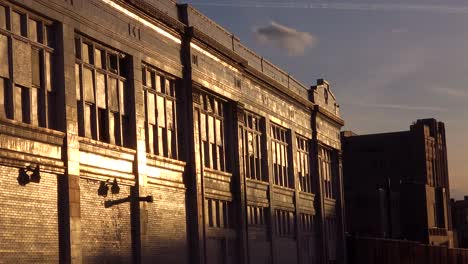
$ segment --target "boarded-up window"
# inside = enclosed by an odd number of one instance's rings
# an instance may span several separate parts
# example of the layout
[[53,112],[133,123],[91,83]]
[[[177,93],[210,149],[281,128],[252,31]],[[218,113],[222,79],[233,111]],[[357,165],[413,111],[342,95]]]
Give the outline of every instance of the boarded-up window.
[[106,109],[106,100],[105,77],[103,73],[97,72],[96,82],[97,89],[96,90],[97,104],[98,108]]
[[[92,41],[81,36],[77,35],[75,39],[75,53],[76,57],[75,70],[77,101],[79,111],[79,135],[105,142],[122,146],[129,146],[130,142],[126,133],[128,133],[128,122],[129,118],[126,115],[126,107],[130,98],[126,93],[124,72],[122,68],[125,64],[120,65],[118,60],[113,61],[112,70],[107,67],[107,62],[108,54],[113,54],[117,57],[117,51],[113,49]],[[125,60],[126,56],[120,53],[119,56]]]
[[175,80],[168,76],[156,70],[155,68],[148,65],[144,65],[143,70],[143,79],[146,102],[146,130],[147,150],[149,153],[171,158],[177,159],[177,146],[176,125],[175,120],[176,116],[175,101],[175,89],[161,89],[161,85],[175,86]]
[[38,42],[39,40],[39,32],[38,32],[40,28],[37,21],[30,19],[28,24],[29,28],[29,38],[33,41]]
[[298,136],[296,138],[297,149],[296,156],[296,171],[298,175],[299,183],[299,187],[301,191],[307,192],[311,193],[312,191],[310,173],[309,145],[309,141],[305,138]]
[[23,35],[22,29],[23,27],[23,15],[17,12],[14,12],[14,11],[10,13],[11,15],[11,32],[17,35]]
[[32,49],[31,54],[32,81],[32,85],[36,87],[40,87],[41,83],[39,82],[41,81],[40,78],[41,73],[40,72],[40,51],[37,49]]
[[5,29],[6,29],[6,24],[7,26],[6,19],[6,8],[4,6],[0,5],[0,28]]
[[193,121],[197,122],[196,126],[198,127],[201,141],[202,156],[205,167],[221,171],[226,171],[224,135],[224,112],[223,107],[224,103],[220,98],[207,94],[200,93],[200,105],[195,105],[195,109],[199,114],[199,119]]
[[[55,100],[55,95],[52,91],[52,83],[51,74],[53,65],[52,61],[54,50],[52,46],[48,47],[39,44],[42,33],[45,27],[50,28],[49,33],[53,37],[52,25],[46,19],[42,19],[35,14],[21,13],[17,12],[15,4],[9,4],[8,8],[0,4],[0,28],[6,29],[9,24],[10,33],[0,33],[0,77],[2,85],[2,116],[20,121],[26,123],[43,127],[55,128],[50,115],[58,115],[55,111],[50,111]],[[34,17],[34,19],[26,19],[29,17]],[[29,39],[22,38],[27,36]]]
[[94,85],[93,74],[92,70],[85,67],[83,70],[83,79],[82,84],[83,82],[84,93],[85,101],[92,103],[94,103],[95,102],[94,97]]
[[272,151],[273,173],[274,179],[274,183],[281,186],[290,188],[294,188],[293,176],[289,172],[289,158],[288,151],[287,130],[277,125],[272,124],[270,128],[271,143]]
[[13,48],[14,52],[13,57],[13,69],[15,81],[18,84],[25,87],[31,87],[31,76],[32,72],[31,67],[31,46],[27,43],[19,40],[13,39]]
[[264,171],[263,166],[265,158],[263,152],[263,148],[261,126],[261,118],[253,113],[246,112],[244,115],[244,131],[243,135],[244,155],[244,169],[246,177],[257,180],[264,181],[268,180]]
[[8,38],[5,36],[0,34],[0,77],[9,78],[9,49]]
[[320,178],[322,179],[324,192],[326,198],[335,199],[336,193],[336,184],[335,182],[336,178],[336,174],[338,170],[337,165],[335,158],[334,152],[332,150],[322,146],[319,146],[319,168]]

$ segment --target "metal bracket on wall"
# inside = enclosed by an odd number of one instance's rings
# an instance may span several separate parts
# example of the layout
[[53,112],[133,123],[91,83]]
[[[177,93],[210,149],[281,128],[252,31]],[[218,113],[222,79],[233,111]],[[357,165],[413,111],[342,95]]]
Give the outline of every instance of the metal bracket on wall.
[[132,196],[128,196],[128,197],[120,199],[113,200],[109,200],[104,202],[104,206],[105,208],[109,208],[109,207],[127,202],[147,202],[151,203],[154,201],[153,196],[137,197]]

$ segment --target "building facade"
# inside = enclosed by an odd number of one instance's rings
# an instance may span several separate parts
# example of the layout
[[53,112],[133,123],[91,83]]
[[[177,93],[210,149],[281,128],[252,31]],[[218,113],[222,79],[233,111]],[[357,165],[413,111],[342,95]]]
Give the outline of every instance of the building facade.
[[343,124],[338,105],[327,81],[319,80],[312,88],[305,87],[288,74],[250,50],[233,35],[192,7],[170,1],[144,0],[0,0],[0,239],[0,263],[304,263],[345,263],[340,129]]
[[344,183],[347,217],[347,232],[354,235],[378,237],[396,239],[404,239],[434,245],[454,246],[450,205],[449,182],[447,160],[447,153],[444,124],[433,119],[423,119],[414,123],[408,131],[380,134],[364,135],[360,136],[349,132],[342,132],[343,151]]

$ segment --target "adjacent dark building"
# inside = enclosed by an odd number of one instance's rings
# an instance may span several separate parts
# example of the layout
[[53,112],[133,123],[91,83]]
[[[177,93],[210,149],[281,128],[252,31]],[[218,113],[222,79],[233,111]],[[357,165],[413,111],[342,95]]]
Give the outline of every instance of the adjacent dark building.
[[321,79],[312,87],[304,86],[288,74],[249,49],[235,36],[190,6],[167,0],[0,0],[0,263],[7,263],[303,263],[345,263],[344,228],[340,129],[343,125],[338,105],[327,81]]
[[465,196],[463,200],[456,201],[452,199],[451,204],[453,224],[453,228],[456,233],[457,242],[457,246],[461,248],[468,248],[468,196]]
[[449,180],[447,162],[447,153],[444,124],[433,119],[417,120],[411,127],[409,131],[390,133],[366,135],[357,135],[350,132],[342,132],[344,177],[347,224],[347,232],[353,235],[398,239],[405,239],[428,244],[454,246],[450,208]]

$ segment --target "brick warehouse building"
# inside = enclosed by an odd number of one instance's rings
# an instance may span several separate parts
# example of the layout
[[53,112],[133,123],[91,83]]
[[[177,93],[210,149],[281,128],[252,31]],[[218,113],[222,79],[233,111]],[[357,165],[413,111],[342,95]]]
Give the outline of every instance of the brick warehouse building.
[[328,83],[322,80],[309,89],[269,62],[248,49],[238,39],[189,5],[178,5],[172,1],[140,0],[0,0],[0,263],[341,263],[345,263],[340,129],[343,124],[336,101]]
[[357,235],[396,239],[404,239],[432,245],[439,245],[452,247],[456,246],[454,239],[450,206],[450,199],[445,124],[434,119],[421,119],[412,124],[409,131],[364,135],[358,135],[348,132],[343,132],[343,145],[344,187],[346,206],[347,232]]

